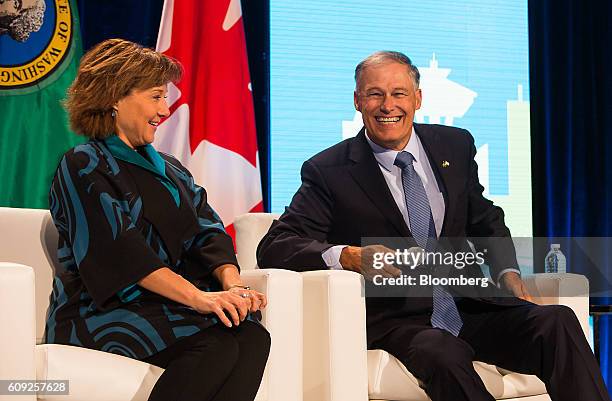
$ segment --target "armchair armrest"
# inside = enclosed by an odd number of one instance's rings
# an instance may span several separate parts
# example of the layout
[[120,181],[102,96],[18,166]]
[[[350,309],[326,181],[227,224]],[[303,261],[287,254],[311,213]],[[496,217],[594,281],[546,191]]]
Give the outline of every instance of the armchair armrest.
[[576,315],[587,338],[589,338],[589,284],[587,278],[582,275],[567,273],[560,274],[556,273],[542,273],[524,277],[528,290],[533,297],[535,303],[543,305],[555,304],[568,306],[573,310]]
[[354,272],[325,270],[302,273],[304,292],[304,397],[305,401],[331,401],[340,400],[367,401],[368,395],[367,348],[366,335],[365,302],[362,292],[362,276]]
[[272,341],[270,353],[257,400],[282,401],[302,401],[303,359],[303,301],[302,278],[300,274],[292,271],[277,269],[257,269],[241,271],[241,277],[244,283],[253,289],[266,294],[268,299],[268,305],[262,312],[262,323],[270,333]]
[[[36,339],[35,300],[34,272],[31,267],[15,263],[0,262],[0,354],[2,358],[0,365],[0,380],[36,380],[35,350]],[[35,400],[36,396],[20,396],[25,400]],[[0,400],[14,399],[14,397],[0,395]]]

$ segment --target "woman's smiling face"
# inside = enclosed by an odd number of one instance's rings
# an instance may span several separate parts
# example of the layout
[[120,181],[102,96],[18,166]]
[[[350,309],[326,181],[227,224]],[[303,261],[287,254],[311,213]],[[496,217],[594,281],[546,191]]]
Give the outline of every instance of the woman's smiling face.
[[153,142],[157,127],[163,118],[167,117],[170,113],[166,99],[167,97],[167,85],[163,85],[141,90],[137,89],[132,90],[130,94],[119,100],[114,107],[116,114],[115,119],[116,133],[119,138],[129,146],[133,148],[146,145]]

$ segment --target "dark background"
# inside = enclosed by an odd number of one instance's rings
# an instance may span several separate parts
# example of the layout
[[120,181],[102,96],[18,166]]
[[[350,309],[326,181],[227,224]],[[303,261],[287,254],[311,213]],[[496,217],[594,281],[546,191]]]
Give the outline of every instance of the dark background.
[[[612,80],[610,73],[612,66],[610,47],[612,40],[612,2],[605,0],[529,0],[530,89],[532,152],[533,218],[534,236],[549,237],[609,237],[612,230]],[[154,48],[164,0],[78,0],[84,50],[107,38],[120,37]],[[269,212],[269,5],[268,0],[243,0],[243,12],[254,99],[265,210]],[[605,316],[601,321],[601,364],[604,377],[609,384],[612,379],[608,367],[612,334],[609,319]],[[580,273],[581,262],[568,255],[568,271]],[[608,304],[612,300],[600,297],[592,302]],[[608,271],[612,270],[610,254],[603,255],[608,262]],[[536,255],[536,260],[543,260],[543,255]]]
[[[606,0],[529,0],[530,82],[532,157],[533,220],[534,236],[549,237],[610,237],[612,230],[612,79],[612,62],[610,48],[612,41],[612,3]],[[612,340],[611,319],[607,316],[601,319],[600,340],[601,368],[608,387],[612,386],[612,373],[609,366]],[[592,255],[606,261],[607,277],[612,277],[612,249],[599,250],[603,255]],[[578,273],[587,263],[568,255],[568,271]],[[595,298],[591,303],[610,304],[612,300],[608,298]],[[535,260],[543,260],[543,255],[535,255]]]

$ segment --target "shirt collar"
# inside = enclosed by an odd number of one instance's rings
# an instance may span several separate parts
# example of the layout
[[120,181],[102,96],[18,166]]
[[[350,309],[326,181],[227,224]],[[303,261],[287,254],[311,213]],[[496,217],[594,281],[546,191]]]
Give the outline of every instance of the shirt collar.
[[[371,148],[378,163],[387,170],[392,171],[396,157],[399,151],[385,148],[373,142],[369,137],[366,130],[366,139]],[[409,152],[413,155],[416,163],[420,162],[420,140],[416,134],[414,127],[412,127],[412,131],[408,142],[403,150]]]

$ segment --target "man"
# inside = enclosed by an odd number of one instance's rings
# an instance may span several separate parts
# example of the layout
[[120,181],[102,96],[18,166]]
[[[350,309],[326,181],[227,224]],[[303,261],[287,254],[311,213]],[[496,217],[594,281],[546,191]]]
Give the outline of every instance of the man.
[[[371,279],[376,273],[385,277],[398,277],[402,272],[395,266],[386,263],[380,271],[372,269],[374,254],[390,250],[380,244],[361,246],[364,237],[400,237],[429,251],[431,238],[472,238],[477,249],[488,249],[487,259],[492,276],[506,292],[506,297],[475,296],[451,297],[449,288],[433,286],[427,296],[383,297],[366,297],[368,348],[384,349],[400,360],[425,386],[426,392],[433,401],[493,400],[471,364],[475,359],[518,372],[538,375],[545,384],[553,401],[610,400],[593,356],[571,309],[561,306],[537,306],[529,302],[529,295],[520,275],[514,249],[502,210],[482,196],[483,189],[478,180],[474,140],[466,130],[436,125],[412,124],[415,111],[420,108],[422,96],[419,86],[419,72],[407,56],[397,52],[376,52],[356,67],[355,108],[362,113],[364,127],[359,134],[324,151],[305,162],[302,169],[302,184],[286,211],[272,226],[258,248],[259,265],[266,268],[281,267],[302,271],[316,269],[343,269],[356,271]],[[471,266],[463,271],[470,277],[483,277],[479,266]],[[454,249],[467,249],[467,240]]]

